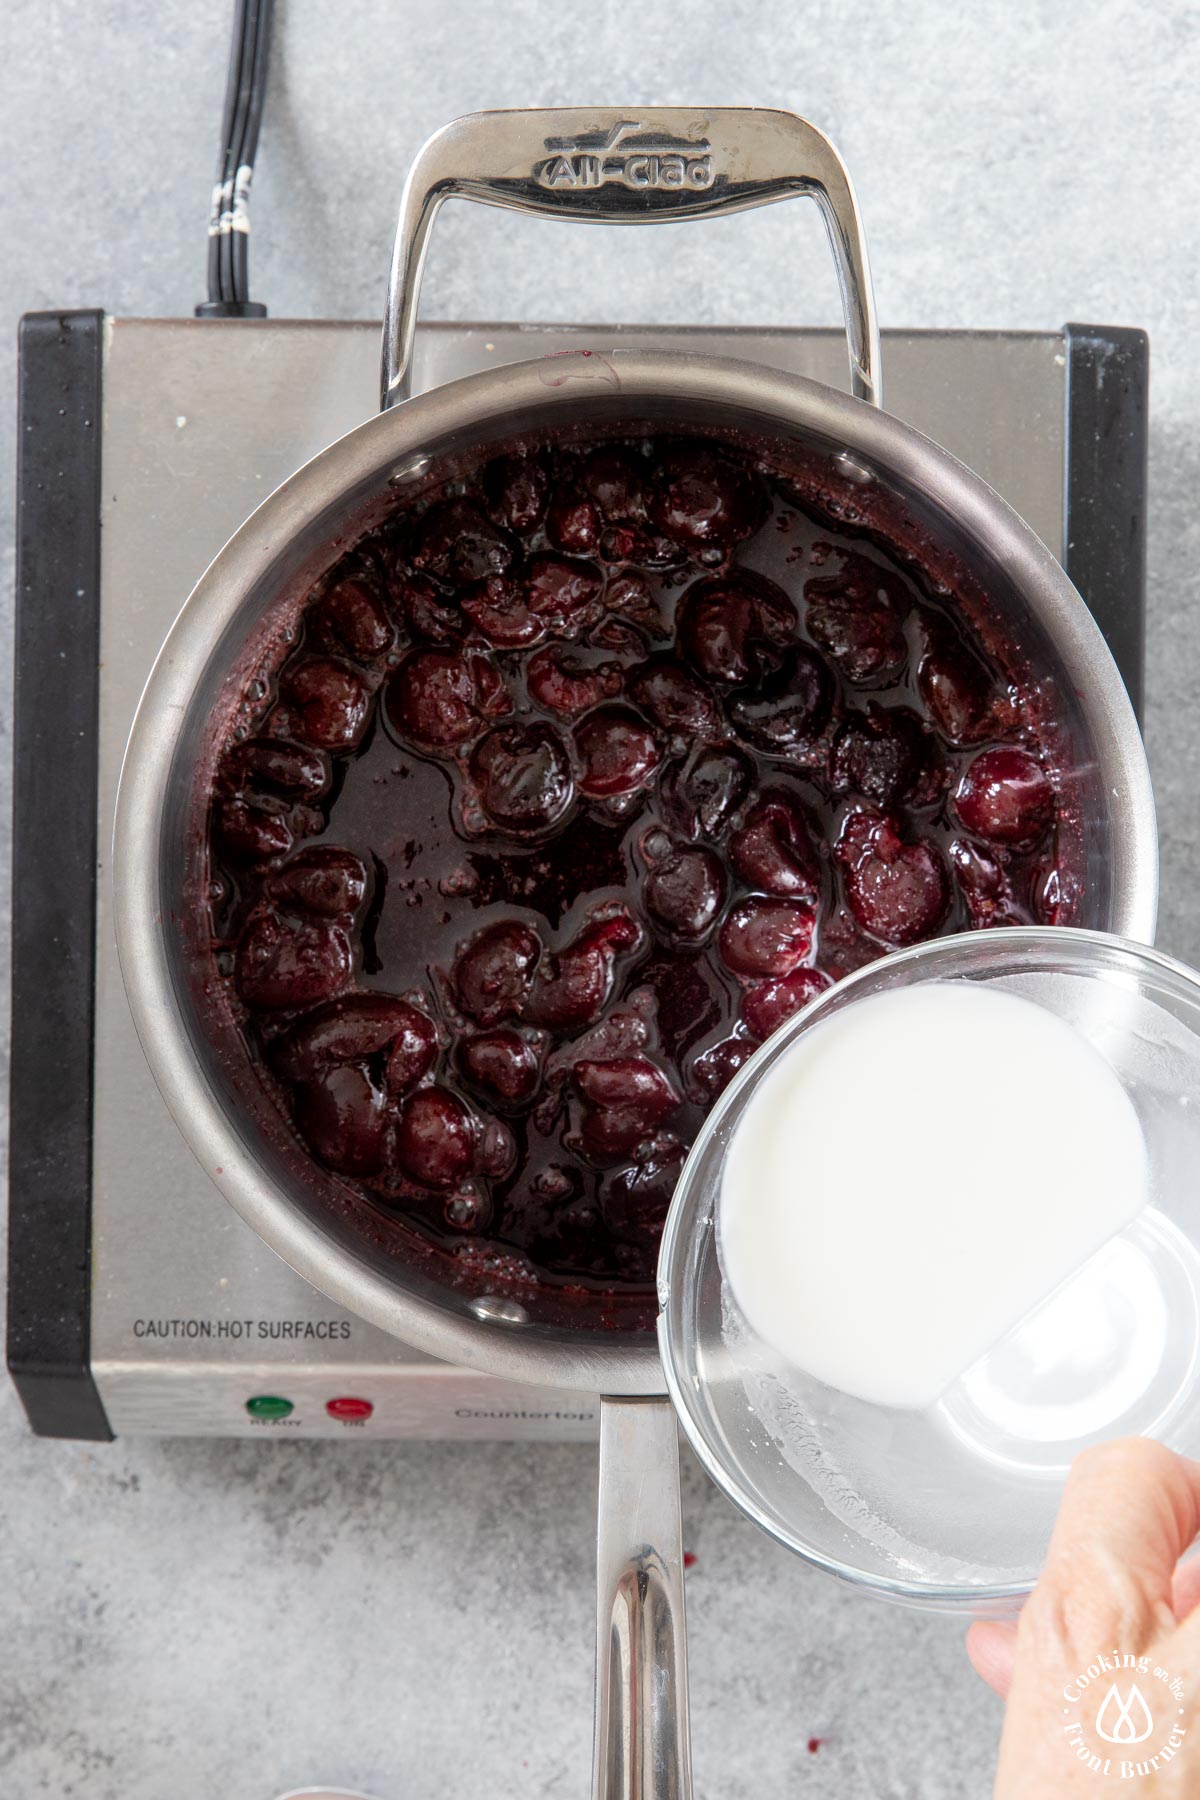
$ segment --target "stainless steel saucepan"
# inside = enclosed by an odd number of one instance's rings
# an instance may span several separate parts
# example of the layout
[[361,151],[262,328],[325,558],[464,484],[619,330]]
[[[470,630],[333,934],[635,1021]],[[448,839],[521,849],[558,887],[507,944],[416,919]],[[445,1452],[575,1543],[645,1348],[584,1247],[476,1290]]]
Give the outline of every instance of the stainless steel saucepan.
[[[122,966],[136,1025],[163,1095],[197,1156],[238,1211],[282,1257],[326,1294],[405,1341],[460,1365],[602,1395],[595,1794],[682,1797],[690,1791],[675,1425],[651,1334],[604,1333],[587,1319],[543,1321],[505,1296],[452,1290],[378,1252],[329,1203],[329,1181],[262,1119],[244,1057],[212,1041],[191,950],[204,878],[202,824],[214,752],[211,718],[278,639],[280,607],[297,606],[335,541],[350,541],[442,463],[535,432],[617,427],[723,430],[825,456],[866,489],[883,489],[978,582],[1003,629],[1047,678],[1069,755],[1087,870],[1082,923],[1148,940],[1156,908],[1156,834],[1146,762],[1130,703],[1100,634],[1060,566],[1001,499],[945,452],[881,409],[879,351],[865,244],[850,181],[830,143],[811,125],[787,113],[746,108],[483,112],[454,122],[426,143],[404,189],[383,341],[383,410],[288,479],[229,541],[186,602],[154,667],[133,728],[120,787],[115,840],[115,909]],[[434,216],[446,198],[462,197],[551,217],[632,225],[729,213],[797,195],[816,200],[827,227],[844,301],[853,396],[756,365],[691,355],[597,350],[496,368],[410,400],[407,395],[422,265]]]

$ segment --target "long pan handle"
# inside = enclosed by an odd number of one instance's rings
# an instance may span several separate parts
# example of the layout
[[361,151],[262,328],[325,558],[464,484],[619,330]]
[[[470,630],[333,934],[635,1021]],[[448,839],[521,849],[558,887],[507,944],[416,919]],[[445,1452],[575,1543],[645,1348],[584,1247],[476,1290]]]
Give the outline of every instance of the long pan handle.
[[666,1399],[607,1399],[602,1400],[598,1534],[598,1600],[593,1800],[690,1800],[691,1794],[677,1425],[672,1405]]

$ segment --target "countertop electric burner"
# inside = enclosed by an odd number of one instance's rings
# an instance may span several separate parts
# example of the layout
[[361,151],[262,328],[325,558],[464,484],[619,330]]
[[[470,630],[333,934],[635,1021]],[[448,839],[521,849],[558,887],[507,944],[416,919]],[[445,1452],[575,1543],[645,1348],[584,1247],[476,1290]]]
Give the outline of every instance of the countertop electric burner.
[[[120,758],[140,690],[171,620],[202,570],[248,513],[296,466],[372,413],[378,388],[378,326],[365,323],[125,320],[81,312],[28,317],[22,328],[16,674],[14,941],[8,1359],[32,1426],[40,1434],[99,1439],[117,1433],[320,1436],[590,1438],[598,1418],[591,1398],[528,1388],[434,1362],[341,1311],[279,1262],[224,1201],[190,1154],[156,1091],[133,1030],[117,963],[110,910],[109,845]],[[1048,333],[887,333],[888,407],[960,456],[1015,506],[1065,565],[1102,626],[1137,706],[1142,682],[1147,341],[1138,331],[1072,326]],[[567,348],[662,347],[744,357],[841,385],[845,342],[837,332],[428,325],[418,337],[416,391],[497,363]]]

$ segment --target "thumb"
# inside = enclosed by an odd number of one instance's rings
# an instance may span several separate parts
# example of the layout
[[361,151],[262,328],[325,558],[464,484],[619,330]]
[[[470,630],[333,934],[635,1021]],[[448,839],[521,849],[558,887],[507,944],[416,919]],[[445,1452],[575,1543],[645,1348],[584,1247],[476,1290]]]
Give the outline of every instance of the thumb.
[[966,1644],[968,1658],[976,1672],[1001,1699],[1006,1699],[1012,1682],[1017,1630],[1015,1622],[976,1621],[968,1630]]

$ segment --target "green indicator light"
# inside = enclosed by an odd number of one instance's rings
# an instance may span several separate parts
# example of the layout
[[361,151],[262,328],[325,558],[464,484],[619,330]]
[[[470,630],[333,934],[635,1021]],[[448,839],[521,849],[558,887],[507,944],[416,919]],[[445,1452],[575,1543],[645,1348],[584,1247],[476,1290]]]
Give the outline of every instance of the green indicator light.
[[246,1410],[252,1417],[262,1419],[280,1419],[288,1417],[294,1411],[294,1404],[289,1400],[280,1396],[266,1395],[258,1395],[248,1399],[245,1404]]

